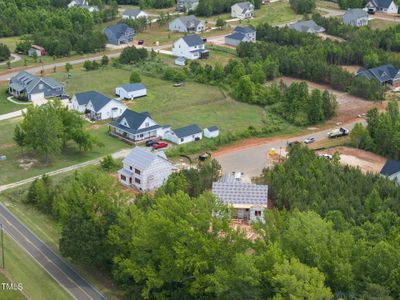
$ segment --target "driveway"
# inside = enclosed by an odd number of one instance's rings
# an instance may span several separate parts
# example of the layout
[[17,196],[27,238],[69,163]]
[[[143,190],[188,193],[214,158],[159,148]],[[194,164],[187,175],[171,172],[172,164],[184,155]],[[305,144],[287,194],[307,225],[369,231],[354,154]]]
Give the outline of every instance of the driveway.
[[[11,64],[12,63],[16,62],[22,59],[21,58],[19,55],[15,54],[11,54],[11,59],[9,60]],[[1,62],[0,65],[3,65],[7,64],[8,61],[4,61],[6,62]]]

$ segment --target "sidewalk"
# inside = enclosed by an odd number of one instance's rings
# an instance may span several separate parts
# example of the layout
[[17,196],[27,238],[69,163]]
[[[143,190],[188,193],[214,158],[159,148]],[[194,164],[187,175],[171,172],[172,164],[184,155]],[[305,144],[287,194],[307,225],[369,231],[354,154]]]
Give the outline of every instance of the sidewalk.
[[9,119],[19,117],[23,116],[22,115],[22,113],[26,111],[26,109],[22,109],[22,110],[15,111],[10,113],[0,115],[0,121]]

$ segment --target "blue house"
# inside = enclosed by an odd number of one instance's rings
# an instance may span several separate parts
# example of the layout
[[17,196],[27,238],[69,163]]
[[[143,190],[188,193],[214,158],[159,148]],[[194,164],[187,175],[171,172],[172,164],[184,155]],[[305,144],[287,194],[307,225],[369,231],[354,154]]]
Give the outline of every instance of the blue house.
[[59,82],[51,78],[44,78],[38,77],[32,74],[25,71],[21,71],[10,79],[9,84],[8,90],[10,94],[16,97],[21,98],[25,98],[30,101],[40,99],[60,96],[64,94],[64,86]]
[[135,30],[127,25],[123,23],[119,23],[121,24],[117,24],[111,25],[104,29],[104,31],[103,31],[107,38],[109,43],[115,45],[126,44],[134,40],[135,34]]
[[356,76],[364,77],[368,79],[368,80],[375,79],[382,85],[388,85],[386,84],[394,85],[398,84],[400,81],[400,71],[392,65],[390,64],[386,64],[388,65],[383,65],[375,68],[367,69],[362,68],[357,72]]

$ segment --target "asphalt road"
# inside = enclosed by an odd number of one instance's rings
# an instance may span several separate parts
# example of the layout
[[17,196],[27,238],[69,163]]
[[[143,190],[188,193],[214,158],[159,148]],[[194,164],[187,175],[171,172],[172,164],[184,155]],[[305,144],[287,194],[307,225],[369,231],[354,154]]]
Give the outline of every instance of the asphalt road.
[[[264,168],[268,166],[267,155],[268,151],[273,147],[278,153],[280,149],[285,150],[288,142],[298,141],[303,142],[308,137],[314,137],[316,141],[326,139],[328,134],[333,128],[322,131],[313,131],[306,135],[298,136],[287,139],[279,138],[271,138],[271,141],[259,145],[230,151],[226,153],[221,152],[221,155],[213,156],[221,165],[223,173],[236,172],[243,172],[245,176],[250,177],[260,176]],[[351,130],[356,123],[366,124],[365,120],[359,120],[359,121],[341,125],[341,126]]]
[[[50,276],[56,280],[73,298],[81,300],[92,299],[101,300],[106,299],[102,294],[91,285],[76,272],[59,256],[34,234],[11,213],[4,205],[0,203],[0,222],[3,226],[6,233],[40,265],[48,272]],[[7,265],[7,253],[4,258]]]

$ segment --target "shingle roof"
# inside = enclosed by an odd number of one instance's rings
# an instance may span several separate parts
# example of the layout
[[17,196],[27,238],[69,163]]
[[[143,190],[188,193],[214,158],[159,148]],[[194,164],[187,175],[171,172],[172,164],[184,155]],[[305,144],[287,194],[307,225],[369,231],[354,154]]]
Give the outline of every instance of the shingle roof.
[[245,35],[239,32],[235,32],[231,34],[226,36],[226,38],[235,40],[242,41],[245,37]]
[[309,33],[315,33],[324,32],[325,30],[324,28],[318,25],[312,20],[302,20],[288,26],[290,28],[300,32]]
[[64,86],[59,82],[51,78],[41,78],[34,75],[25,71],[21,71],[11,78],[10,82],[14,84],[18,83],[21,86],[25,89],[28,93],[31,92],[34,87],[41,81],[54,88],[59,88]]
[[400,172],[400,162],[395,160],[387,160],[385,164],[380,172],[380,174],[388,176],[392,175],[398,172]]
[[142,11],[143,10],[135,9],[128,9],[124,11],[123,15],[130,16],[130,17],[134,17],[136,18]]
[[203,45],[204,43],[200,36],[196,34],[194,35],[190,35],[183,37],[182,38],[189,47],[197,46],[199,45]]
[[248,26],[236,26],[234,30],[235,32],[244,33],[242,34],[252,33],[256,31],[256,30]]
[[212,193],[218,198],[226,204],[234,205],[242,204],[240,205],[258,206],[266,206],[268,202],[268,185],[258,185],[250,183],[244,183],[239,180],[235,179],[234,175],[227,174],[221,178],[218,182],[214,182],[212,185]]
[[211,132],[216,131],[218,131],[220,129],[216,126],[210,126],[212,127],[208,127],[207,130]]
[[100,110],[103,107],[109,102],[112,100],[108,97],[102,94],[95,91],[88,91],[86,92],[76,93],[75,96],[77,101],[79,105],[87,105],[90,101],[92,104],[96,112]]
[[147,149],[142,147],[135,147],[127,156],[123,161],[124,163],[131,164],[140,169],[143,170],[149,167],[157,158],[161,158],[164,161],[168,163],[172,166],[172,165],[166,158],[165,154],[161,153],[163,152],[158,153],[154,153]]
[[246,10],[246,9],[250,9],[252,5],[250,2],[240,2],[235,4],[238,5],[241,9]]
[[178,19],[188,28],[194,28],[198,26],[201,22],[198,18],[193,15],[189,15],[187,16],[183,16],[176,18]]
[[202,132],[201,128],[195,124],[191,124],[191,125],[173,130],[173,131],[178,138],[181,138],[196,134]]
[[110,30],[111,33],[115,35],[115,37],[119,38],[124,35],[126,31],[129,27],[127,24],[121,23],[119,24],[114,24],[107,27],[106,29]]
[[129,92],[136,91],[144,89],[146,89],[146,87],[141,83],[129,83],[131,84],[126,84],[121,86],[125,91]]
[[[140,113],[133,111],[129,109],[126,109],[120,117],[109,124],[113,126],[117,127],[127,132],[135,134],[160,128],[160,125],[155,125],[153,126],[140,129],[139,128],[143,123],[147,117],[150,117],[150,114],[147,112]],[[119,123],[125,118],[127,122],[129,127],[127,127]]]
[[345,13],[343,17],[346,17],[354,19],[360,19],[358,18],[368,17],[368,13],[364,10],[359,8],[354,8],[356,9],[348,9]]
[[394,79],[399,72],[399,69],[395,68],[393,65],[389,64],[385,65],[383,65],[378,67],[372,68],[367,70],[362,68],[357,72],[357,76],[363,76],[369,79],[375,78],[376,79],[381,83],[389,81]]
[[372,4],[374,4],[376,7],[381,8],[388,8],[391,4],[394,1],[392,0],[371,0]]

